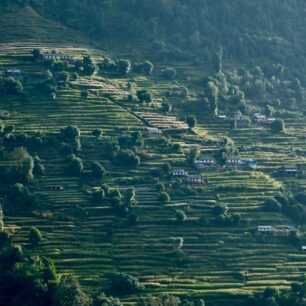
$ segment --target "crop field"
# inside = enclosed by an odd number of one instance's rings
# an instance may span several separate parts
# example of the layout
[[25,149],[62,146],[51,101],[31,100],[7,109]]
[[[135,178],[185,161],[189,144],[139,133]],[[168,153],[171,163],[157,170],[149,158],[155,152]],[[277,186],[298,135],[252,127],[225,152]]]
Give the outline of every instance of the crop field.
[[[33,88],[37,75],[44,70],[43,65],[31,61],[30,51],[38,45],[34,43],[3,45],[0,52],[0,71],[15,66],[30,76],[25,88],[30,91],[30,97],[6,97],[0,101],[0,111],[9,111],[9,119],[1,121],[3,125],[13,124],[16,130],[22,132],[40,132],[46,135],[57,135],[63,126],[76,125],[81,131],[82,150],[80,154],[87,172],[91,161],[98,161],[106,167],[107,175],[101,181],[86,185],[78,178],[65,175],[63,158],[57,154],[57,148],[48,148],[39,153],[46,170],[44,175],[36,179],[31,189],[41,200],[42,206],[32,213],[27,212],[5,216],[5,226],[15,232],[15,241],[28,247],[27,238],[30,227],[35,226],[43,233],[44,241],[33,251],[53,258],[60,274],[73,272],[78,277],[82,285],[90,290],[108,287],[110,275],[115,272],[124,272],[137,276],[146,287],[144,294],[168,293],[181,296],[204,297],[208,302],[212,300],[222,306],[234,294],[236,306],[249,294],[261,290],[270,285],[285,289],[306,272],[306,255],[285,236],[257,236],[255,232],[258,225],[271,225],[277,228],[292,224],[292,220],[281,213],[263,211],[263,201],[277,194],[284,186],[293,186],[298,189],[306,186],[306,179],[274,175],[279,168],[287,164],[306,164],[305,156],[298,153],[306,150],[304,131],[306,127],[303,118],[286,121],[287,133],[276,136],[266,129],[257,127],[230,129],[228,123],[201,116],[194,134],[188,134],[186,123],[182,121],[182,111],[176,97],[168,98],[176,107],[170,115],[160,109],[160,98],[165,95],[166,90],[176,91],[184,86],[185,78],[174,81],[165,81],[157,75],[150,77],[135,75],[122,77],[109,73],[96,74],[92,77],[84,77],[59,90],[55,100],[37,94]],[[146,137],[143,149],[145,156],[137,169],[131,169],[112,164],[99,150],[107,137],[120,137],[122,132],[117,127],[126,128],[130,131],[144,131],[146,126],[186,129],[185,134],[167,136],[167,140],[187,150],[198,144],[205,152],[205,137],[219,139],[227,135],[234,140],[243,157],[251,157],[257,160],[258,166],[255,171],[222,171],[208,170],[202,173],[209,183],[207,189],[184,194],[169,187],[170,179],[166,178],[164,182],[171,194],[171,201],[166,204],[159,203],[155,180],[149,172],[167,162],[184,168],[191,174],[198,174],[197,170],[187,162],[183,151],[165,153],[164,141]],[[143,179],[132,183],[136,190],[138,222],[131,226],[125,217],[117,215],[109,205],[94,203],[87,190],[105,183],[123,190],[136,177]],[[239,213],[242,218],[240,224],[234,226],[217,224],[214,220],[213,206],[217,203],[227,205],[230,213]],[[127,83],[132,83],[132,91],[149,88],[153,93],[154,99],[152,105],[134,105],[127,101]],[[103,57],[103,52],[89,49],[51,43],[40,46],[48,50],[58,49],[78,57],[88,53],[97,61]],[[81,98],[81,91],[85,89],[99,89],[99,95],[92,94],[86,99]],[[184,210],[187,216],[187,222],[177,223],[176,209]],[[103,129],[103,136],[98,141],[91,136],[91,131],[96,128]],[[181,250],[177,250],[175,239],[182,237],[184,242]],[[126,303],[133,303],[139,297],[135,295],[122,300]],[[290,155],[294,148],[297,152],[296,157]],[[63,186],[62,190],[56,190],[55,186]],[[204,217],[207,222],[200,222]]]

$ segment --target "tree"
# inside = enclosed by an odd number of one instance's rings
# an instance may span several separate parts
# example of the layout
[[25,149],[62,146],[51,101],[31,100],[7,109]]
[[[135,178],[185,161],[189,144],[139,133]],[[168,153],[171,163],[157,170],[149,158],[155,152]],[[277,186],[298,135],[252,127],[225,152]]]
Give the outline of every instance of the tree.
[[81,92],[81,98],[87,99],[89,96],[89,91],[85,90],[84,90],[82,91]]
[[273,123],[271,125],[271,130],[273,133],[277,133],[284,132],[285,130],[285,124],[283,120],[284,119],[275,119]]
[[102,129],[93,129],[91,133],[93,137],[97,138],[97,139],[101,137],[103,133]]
[[42,163],[41,162],[40,158],[37,156],[35,156],[34,159],[34,163],[33,174],[38,175],[43,175],[45,173],[45,169]]
[[138,90],[136,94],[138,99],[141,103],[145,102],[150,103],[152,100],[152,94],[147,90]]
[[0,232],[3,231],[4,227],[4,220],[3,222],[4,217],[2,208],[0,205]]
[[129,150],[122,150],[117,154],[116,159],[116,160],[120,165],[124,166],[133,167],[138,167],[140,164],[140,159],[133,151]]
[[176,70],[173,68],[166,68],[166,69],[162,71],[162,76],[166,79],[167,79],[171,80],[175,78],[176,74]]
[[185,212],[182,210],[177,210],[176,213],[176,218],[179,223],[185,222],[187,220],[187,216]]
[[4,94],[13,95],[18,95],[22,93],[23,93],[23,86],[20,80],[15,79],[12,77],[10,77],[0,81],[0,92],[3,92]]
[[53,306],[90,306],[92,301],[90,297],[82,290],[79,283],[75,277],[71,275],[64,275],[66,276],[62,276],[58,285],[55,290],[54,296],[53,298],[54,302]]
[[168,193],[164,191],[163,193],[162,191],[158,197],[158,200],[162,203],[168,203],[170,201],[170,197]]
[[124,194],[124,200],[125,206],[126,208],[130,208],[136,206],[137,204],[135,188],[133,187],[128,189],[127,189]]
[[67,167],[68,173],[74,176],[78,176],[82,173],[84,168],[82,160],[79,158],[74,156],[70,161]]
[[93,162],[91,166],[92,174],[95,178],[100,179],[104,176],[105,176],[106,172],[105,168],[98,162]]
[[36,48],[32,50],[33,59],[36,61],[40,60],[42,55],[41,49]]
[[92,195],[93,195],[93,197],[94,201],[98,203],[102,202],[105,197],[105,193],[103,189],[98,190],[94,191]]
[[145,61],[143,64],[142,62],[141,69],[146,75],[151,75],[153,71],[154,67],[152,63],[149,61]]
[[197,123],[197,120],[195,116],[188,116],[186,120],[189,127],[191,129],[195,127]]
[[42,239],[42,235],[38,228],[34,227],[33,226],[30,230],[29,237],[29,243],[30,243],[34,246],[36,246],[41,242],[43,238]]
[[125,274],[121,273],[118,273],[113,276],[111,285],[110,290],[112,293],[121,294],[129,294],[136,293],[144,289],[144,285],[140,284],[137,278],[130,275]]
[[109,296],[111,297],[106,296],[103,292],[101,293],[99,293],[95,298],[92,306],[122,306],[122,305],[119,299],[114,297]]
[[228,206],[223,204],[218,204],[214,206],[214,212],[217,216],[219,215],[223,215],[227,214],[228,210]]
[[193,164],[194,162],[198,157],[200,153],[198,148],[196,147],[192,147],[189,152],[186,158],[187,158],[187,160],[189,164]]
[[69,80],[69,73],[65,71],[60,72],[57,76],[57,78],[59,82],[63,82],[64,84],[68,82]]
[[75,126],[70,125],[66,127],[61,129],[60,132],[61,137],[64,139],[73,141],[74,140],[79,137],[80,137],[81,134],[79,129]]
[[279,212],[281,209],[281,205],[276,199],[272,198],[268,199],[264,202],[264,209],[269,212]]
[[128,74],[131,70],[131,64],[129,60],[122,59],[117,62],[117,68],[119,72],[123,75],[124,75]]

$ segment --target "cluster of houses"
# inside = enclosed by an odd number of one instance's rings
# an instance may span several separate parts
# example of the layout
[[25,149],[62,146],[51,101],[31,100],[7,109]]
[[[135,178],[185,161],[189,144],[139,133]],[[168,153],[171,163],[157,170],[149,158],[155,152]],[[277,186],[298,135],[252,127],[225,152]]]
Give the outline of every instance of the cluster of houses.
[[147,126],[146,131],[149,136],[156,137],[163,135],[163,131],[162,130],[155,127],[148,127]]
[[251,119],[250,120],[249,116],[241,115],[243,114],[240,113],[236,114],[232,117],[228,117],[225,115],[219,115],[218,118],[225,121],[227,120],[231,120],[235,122],[237,124],[242,127],[244,126],[248,126],[252,121],[253,123],[254,124],[264,126],[268,126],[272,124],[275,120],[275,118],[270,118],[260,113],[255,113],[253,114]]
[[290,165],[285,165],[281,167],[279,173],[286,176],[290,176],[295,177],[298,175],[305,175],[306,171],[306,167],[304,165],[288,164]]
[[9,77],[20,78],[22,77],[22,73],[20,69],[10,68],[12,69],[8,69],[4,71],[0,71],[0,78]]
[[61,60],[69,62],[74,62],[74,58],[71,56],[66,54],[58,53],[42,53],[40,58],[42,61],[53,60]]
[[[257,161],[251,158],[231,157],[230,157],[226,159],[225,165],[222,166],[222,168],[235,169],[242,168],[240,169],[247,168],[256,168],[257,164]],[[196,168],[200,170],[220,168],[221,166],[217,164],[215,159],[211,157],[199,157],[194,161],[194,165]]]
[[187,185],[200,186],[206,186],[207,184],[207,180],[200,175],[189,175],[189,174],[186,170],[177,168],[173,168],[172,171],[172,177],[175,178],[180,178],[184,180],[184,181]]
[[295,229],[295,227],[291,225],[287,225],[283,226],[280,228],[276,228],[270,225],[259,225],[261,226],[257,226],[257,228],[255,234],[259,236],[286,236],[288,235],[290,231]]

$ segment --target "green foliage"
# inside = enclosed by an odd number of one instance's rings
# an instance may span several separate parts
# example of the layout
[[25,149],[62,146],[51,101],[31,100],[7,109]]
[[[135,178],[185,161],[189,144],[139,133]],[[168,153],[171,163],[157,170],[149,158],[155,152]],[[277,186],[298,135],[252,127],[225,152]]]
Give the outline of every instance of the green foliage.
[[136,94],[138,99],[141,103],[145,102],[149,103],[152,102],[152,94],[147,90],[138,90]]
[[100,179],[104,176],[105,176],[106,172],[105,168],[98,162],[93,162],[91,166],[92,174],[95,178]]
[[97,138],[97,139],[101,137],[103,133],[104,132],[100,129],[96,129],[92,130],[92,133],[91,133],[93,137]]
[[182,210],[177,210],[176,213],[176,218],[179,224],[180,223],[185,222],[187,220],[187,216],[185,212]]
[[128,74],[131,70],[131,64],[129,60],[126,60],[122,59],[117,62],[117,68],[120,74],[124,75]]
[[275,119],[275,120],[271,125],[271,130],[273,133],[277,133],[284,132],[285,128],[285,125],[283,120],[281,119]]
[[19,95],[23,93],[23,86],[20,80],[18,80],[12,77],[9,77],[1,80],[0,78],[0,94],[13,95]]
[[60,131],[60,135],[63,139],[71,141],[71,140],[75,140],[76,138],[80,137],[81,134],[79,129],[75,126],[70,125],[66,127],[61,129]]
[[138,167],[140,164],[140,159],[133,151],[129,150],[121,150],[116,156],[116,162],[122,166],[129,167]]
[[70,275],[66,275],[61,277],[60,281],[55,291],[53,301],[54,299],[53,306],[65,306],[69,305],[74,306],[90,306],[92,302],[91,298],[83,291],[78,281],[74,276]]
[[92,306],[122,306],[122,305],[119,299],[114,297],[108,296],[107,296],[102,292],[103,293],[99,293],[95,298]]
[[140,283],[136,277],[130,275],[119,273],[120,274],[115,274],[112,279],[112,281],[110,289],[111,292],[117,295],[121,295],[128,294],[136,293],[143,290],[144,286]]
[[38,228],[34,227],[33,226],[30,230],[29,237],[29,243],[34,246],[36,246],[41,242],[43,238],[41,233]]
[[164,203],[168,203],[170,200],[171,199],[168,193],[164,191],[160,193],[158,197],[158,201],[159,201],[164,204]]
[[69,158],[69,162],[67,166],[67,170],[70,175],[76,176],[80,176],[83,171],[83,167],[84,168],[82,160],[79,158],[74,156],[74,155]]
[[267,199],[264,203],[264,207],[265,211],[272,212],[279,212],[281,209],[281,205],[276,199],[272,198],[271,199]]
[[173,79],[176,77],[176,69],[172,68],[166,68],[166,69],[162,71],[162,76],[166,79],[172,80]]
[[187,123],[190,129],[194,128],[196,126],[197,122],[197,120],[195,116],[188,116],[186,120]]

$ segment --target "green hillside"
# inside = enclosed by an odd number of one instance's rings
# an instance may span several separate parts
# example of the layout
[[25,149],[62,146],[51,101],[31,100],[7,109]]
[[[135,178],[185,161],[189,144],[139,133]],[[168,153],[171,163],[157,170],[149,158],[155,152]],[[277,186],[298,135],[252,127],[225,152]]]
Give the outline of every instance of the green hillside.
[[[187,7],[191,15],[184,22],[191,25],[190,17],[197,19],[195,9],[225,11],[219,31],[227,36],[226,24],[230,23],[236,29],[235,38],[258,23],[258,31],[263,27],[260,17],[252,19],[248,28],[243,17],[241,25],[227,17],[236,16],[237,0],[231,9],[224,0],[218,6],[211,1],[192,1],[184,6],[180,1],[158,1],[160,12],[148,2],[129,1],[129,8],[120,1],[71,1],[65,11],[58,1],[21,1],[20,5],[12,6],[9,1],[3,1],[0,16],[0,116],[1,124],[0,195],[4,218],[4,227],[0,216],[0,300],[0,305],[65,305],[65,297],[73,305],[204,305],[214,306],[225,305],[303,305],[306,255],[303,251],[306,214],[305,201],[306,168],[304,69],[303,54],[296,58],[285,52],[298,52],[304,43],[300,38],[303,32],[292,19],[303,13],[304,4],[294,0],[281,2],[277,12],[274,1],[268,1],[270,9],[264,13],[269,17],[270,31],[276,35],[278,14],[290,9],[289,28],[297,32],[293,38],[284,31],[283,39],[296,39],[295,49],[284,43],[275,56],[282,54],[289,61],[283,61],[255,48],[244,59],[225,43],[208,43],[203,60],[199,56],[203,50],[201,46],[192,45],[191,56],[186,50],[186,41],[177,40],[179,49],[170,47],[178,35],[186,35],[180,27],[171,39],[168,32],[178,25],[165,22],[176,6],[177,22],[182,19],[179,7]],[[161,48],[152,48],[153,37],[150,31],[125,33],[122,26],[121,10],[141,28],[141,18],[152,18],[159,13],[162,29],[154,34],[167,44]],[[63,285],[64,275],[73,274],[79,282],[69,295]],[[199,157],[214,158],[216,166],[200,170],[194,166]],[[228,160],[250,158],[257,162],[257,167],[237,165],[230,168]],[[98,19],[88,19],[94,11],[105,21],[97,36]],[[133,284],[116,280],[116,272],[135,279]],[[176,168],[186,170],[192,176],[175,178]],[[209,21],[214,34],[218,30],[212,12]],[[204,181],[200,184],[187,183],[199,174]],[[46,255],[56,266],[57,276],[50,262],[39,261]],[[67,56],[64,60],[48,60],[45,56]],[[259,231],[259,226],[268,226],[271,230],[267,234]],[[257,14],[265,9],[263,1],[258,1]],[[120,300],[96,296],[99,291]],[[242,12],[251,6],[251,1],[246,1]],[[21,71],[12,75],[7,71],[13,68]],[[105,34],[107,24],[114,33]],[[206,42],[215,40],[207,34]],[[93,304],[85,295],[93,296]],[[92,26],[86,29],[85,20]]]

